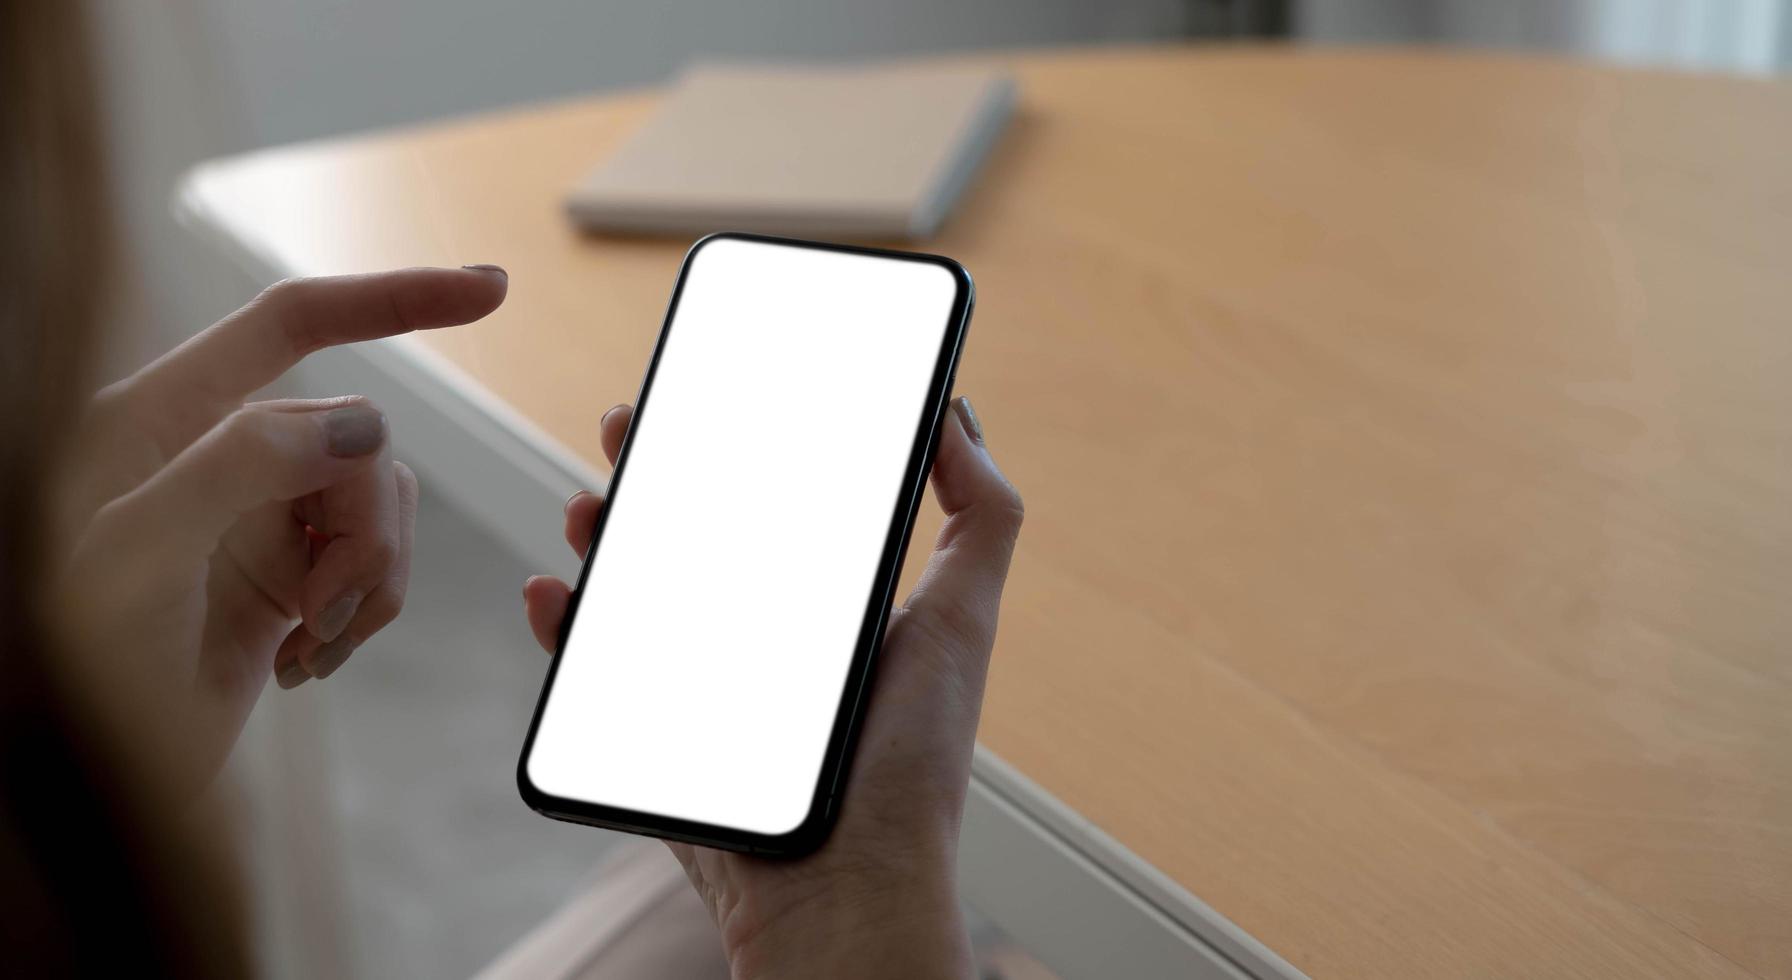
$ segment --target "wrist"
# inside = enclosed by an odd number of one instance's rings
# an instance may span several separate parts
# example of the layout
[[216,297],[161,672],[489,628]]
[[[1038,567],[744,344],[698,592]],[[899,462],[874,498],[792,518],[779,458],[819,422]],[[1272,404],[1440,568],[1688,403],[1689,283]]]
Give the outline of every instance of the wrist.
[[755,920],[750,916],[723,929],[724,943],[734,980],[781,980],[849,976],[874,980],[882,977],[957,980],[974,976],[970,946],[950,874],[917,876],[882,888],[862,881],[849,890],[822,888]]

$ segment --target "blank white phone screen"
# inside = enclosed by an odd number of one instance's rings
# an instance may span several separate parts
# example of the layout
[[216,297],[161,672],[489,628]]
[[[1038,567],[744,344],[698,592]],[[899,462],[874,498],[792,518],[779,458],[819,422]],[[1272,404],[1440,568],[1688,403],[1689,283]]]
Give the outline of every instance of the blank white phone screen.
[[927,395],[954,308],[957,279],[942,265],[726,238],[706,242],[692,258],[645,404],[634,424],[629,452],[526,766],[530,782],[549,795],[768,834],[792,832],[808,814]]

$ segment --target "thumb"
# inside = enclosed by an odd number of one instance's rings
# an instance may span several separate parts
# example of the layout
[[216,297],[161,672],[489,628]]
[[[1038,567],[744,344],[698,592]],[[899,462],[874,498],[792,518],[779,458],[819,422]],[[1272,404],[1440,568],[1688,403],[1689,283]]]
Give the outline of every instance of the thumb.
[[[295,499],[334,485],[377,458],[388,437],[385,417],[376,407],[357,399],[346,404],[339,400],[320,403],[288,402],[237,410],[194,442],[140,487],[102,509],[96,519],[140,541],[146,535],[176,549],[175,555],[204,556],[215,550],[219,540],[243,513],[267,502]],[[320,411],[319,405],[337,406]]]
[[905,608],[904,622],[955,648],[953,652],[968,659],[979,668],[985,666],[995,637],[1001,595],[1024,514],[1022,498],[997,467],[984,442],[981,427],[966,398],[959,397],[944,422],[932,475],[936,498],[946,516],[932,556]]

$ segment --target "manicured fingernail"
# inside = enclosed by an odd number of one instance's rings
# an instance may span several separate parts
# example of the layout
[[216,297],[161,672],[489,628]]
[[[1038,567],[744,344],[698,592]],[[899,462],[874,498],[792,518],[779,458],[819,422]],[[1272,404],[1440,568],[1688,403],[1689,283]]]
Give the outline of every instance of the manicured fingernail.
[[953,400],[952,407],[958,416],[966,431],[976,443],[980,445],[984,443],[984,434],[979,421],[967,397],[961,396]]
[[360,596],[351,592],[342,595],[327,605],[319,612],[313,632],[319,639],[326,642],[336,639],[349,624],[358,608]]
[[289,690],[295,688],[311,678],[311,676],[296,657],[276,671],[276,683],[283,689]]
[[582,489],[575,492],[568,497],[563,505],[563,512],[569,510],[572,503],[581,496],[589,492]]
[[311,677],[321,680],[328,677],[343,665],[359,644],[344,635],[315,649],[306,668]]
[[500,266],[494,264],[482,263],[474,264],[463,265],[462,268],[467,270],[488,273],[492,273],[507,279],[508,275],[507,270]]
[[325,414],[323,421],[329,454],[340,457],[359,457],[375,452],[384,444],[386,437],[386,417],[378,410],[366,405],[354,405],[333,410]]

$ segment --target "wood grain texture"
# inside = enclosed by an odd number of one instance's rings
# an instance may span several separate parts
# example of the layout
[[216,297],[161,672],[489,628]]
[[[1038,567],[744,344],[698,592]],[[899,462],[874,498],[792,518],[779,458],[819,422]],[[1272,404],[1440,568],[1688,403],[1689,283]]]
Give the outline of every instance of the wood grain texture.
[[[1019,120],[933,248],[965,261],[981,297],[960,382],[1030,507],[983,719],[989,747],[1283,955],[1315,976],[1792,976],[1792,467],[1792,180],[1792,86],[1469,54],[1178,48],[1053,53],[1008,57],[1023,83]],[[562,192],[651,110],[652,94],[633,94],[263,154],[211,167],[193,185],[236,235],[299,272],[495,260],[513,271],[510,303],[487,324],[418,338],[585,456],[599,460],[596,415],[636,389],[684,243],[580,237],[559,215]],[[789,404],[755,406],[773,434],[816,410],[795,391]]]

